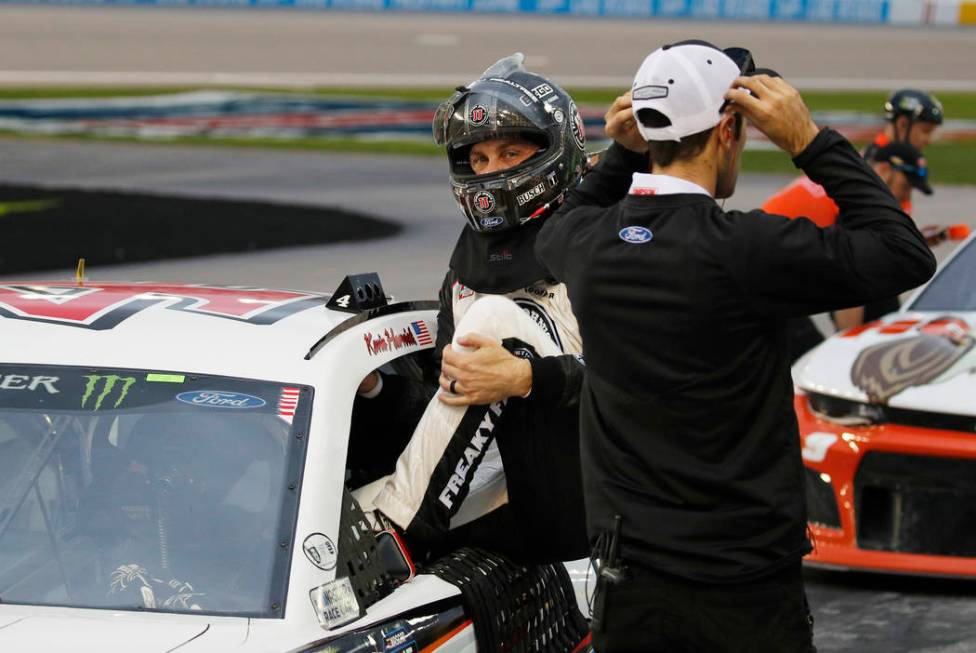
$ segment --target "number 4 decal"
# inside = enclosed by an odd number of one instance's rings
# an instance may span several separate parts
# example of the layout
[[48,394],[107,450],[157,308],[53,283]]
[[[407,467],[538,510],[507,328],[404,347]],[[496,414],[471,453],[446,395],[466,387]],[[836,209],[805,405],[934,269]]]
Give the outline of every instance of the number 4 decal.
[[344,295],[336,300],[335,303],[339,306],[343,308],[348,308],[350,301],[350,295],[346,294],[348,295]]

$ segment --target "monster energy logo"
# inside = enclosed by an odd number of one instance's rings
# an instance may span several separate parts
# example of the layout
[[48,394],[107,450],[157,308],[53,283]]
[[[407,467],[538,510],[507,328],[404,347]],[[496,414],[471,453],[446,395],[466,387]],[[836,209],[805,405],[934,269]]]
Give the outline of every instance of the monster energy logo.
[[86,408],[89,400],[94,394],[100,383],[102,384],[102,389],[95,399],[92,409],[96,411],[100,409],[105,399],[110,397],[117,385],[121,383],[117,399],[112,407],[117,409],[126,397],[129,389],[137,380],[133,377],[123,377],[115,375],[85,375],[87,382],[84,394],[81,401],[81,407]]

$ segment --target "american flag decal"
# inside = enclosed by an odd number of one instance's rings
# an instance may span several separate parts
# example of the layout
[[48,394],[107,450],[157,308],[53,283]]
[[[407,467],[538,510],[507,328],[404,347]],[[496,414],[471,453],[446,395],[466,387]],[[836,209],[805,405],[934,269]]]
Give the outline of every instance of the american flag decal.
[[300,393],[300,389],[293,387],[282,387],[278,405],[278,414],[291,424],[298,405]]
[[431,345],[434,343],[424,321],[416,321],[411,323],[411,328],[416,337],[418,344],[422,346]]

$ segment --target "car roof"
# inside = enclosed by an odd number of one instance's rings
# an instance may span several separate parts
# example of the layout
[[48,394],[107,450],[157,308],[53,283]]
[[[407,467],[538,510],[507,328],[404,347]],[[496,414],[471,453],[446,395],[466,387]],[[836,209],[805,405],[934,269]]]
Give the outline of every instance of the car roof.
[[95,282],[0,282],[0,363],[26,363],[167,370],[257,378],[299,381],[306,354],[317,341],[351,315],[325,308],[329,295],[309,292],[183,284]]

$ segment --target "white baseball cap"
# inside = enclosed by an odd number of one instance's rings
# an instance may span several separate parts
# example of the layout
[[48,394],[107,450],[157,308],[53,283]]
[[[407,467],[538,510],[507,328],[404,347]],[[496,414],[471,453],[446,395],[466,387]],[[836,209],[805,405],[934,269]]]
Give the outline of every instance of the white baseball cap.
[[[710,129],[720,122],[725,93],[740,74],[740,67],[722,50],[703,42],[687,42],[673,45],[666,45],[648,55],[637,72],[632,87],[632,106],[639,133],[647,141],[679,141],[684,137]],[[640,116],[643,109],[655,110],[657,114]]]

